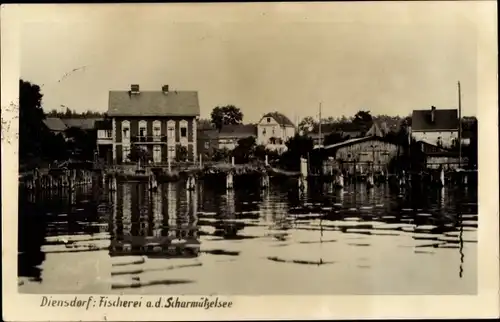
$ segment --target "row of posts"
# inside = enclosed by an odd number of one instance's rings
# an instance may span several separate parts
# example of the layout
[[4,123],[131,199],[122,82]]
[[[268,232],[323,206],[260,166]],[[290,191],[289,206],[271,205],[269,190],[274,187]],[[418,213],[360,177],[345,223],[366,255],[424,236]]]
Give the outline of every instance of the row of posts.
[[[92,184],[92,172],[84,170],[65,170],[64,173],[56,175],[50,174],[41,174],[38,170],[34,170],[32,175],[27,178],[24,183],[25,187],[29,190],[32,191],[40,189],[45,190],[61,189],[65,189],[74,190],[78,186],[83,186],[87,185]],[[81,173],[78,177],[77,173],[78,171]]]

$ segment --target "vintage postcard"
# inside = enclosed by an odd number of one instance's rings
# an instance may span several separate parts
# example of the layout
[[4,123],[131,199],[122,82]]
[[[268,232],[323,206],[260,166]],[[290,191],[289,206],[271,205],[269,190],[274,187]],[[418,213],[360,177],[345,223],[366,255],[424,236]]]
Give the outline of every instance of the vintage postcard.
[[497,15],[495,1],[397,2],[375,2],[21,5],[2,5],[1,27],[3,318],[8,321],[86,321],[286,319],[436,318],[497,317],[499,312],[498,237]]

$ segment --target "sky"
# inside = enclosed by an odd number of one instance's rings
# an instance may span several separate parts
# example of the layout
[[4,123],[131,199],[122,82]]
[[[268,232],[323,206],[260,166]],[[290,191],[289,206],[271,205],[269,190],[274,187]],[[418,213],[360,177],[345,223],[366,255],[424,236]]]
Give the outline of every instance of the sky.
[[208,118],[213,107],[231,104],[242,109],[245,122],[255,122],[266,112],[281,111],[295,122],[306,116],[317,117],[321,101],[323,117],[353,116],[358,110],[369,110],[372,114],[409,115],[413,109],[426,109],[433,105],[439,108],[456,108],[458,103],[457,82],[461,81],[463,115],[476,115],[477,88],[477,36],[482,17],[476,11],[481,2],[412,2],[406,3],[333,2],[329,3],[148,4],[138,5],[38,5],[23,22],[21,38],[21,78],[42,85],[44,110],[69,108],[82,112],[88,110],[107,111],[109,90],[128,90],[131,84],[139,84],[142,90],[160,90],[163,84],[168,84],[172,90],[198,90],[202,118]]

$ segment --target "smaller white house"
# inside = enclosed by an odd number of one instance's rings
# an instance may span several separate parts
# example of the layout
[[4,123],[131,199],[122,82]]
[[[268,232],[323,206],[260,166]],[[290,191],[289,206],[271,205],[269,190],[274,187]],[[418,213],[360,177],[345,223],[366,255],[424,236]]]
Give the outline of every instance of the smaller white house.
[[266,146],[268,149],[277,151],[281,153],[286,151],[286,141],[296,135],[296,127],[290,119],[284,115],[278,112],[266,113],[257,124],[257,144]]
[[433,105],[430,110],[414,110],[412,116],[411,135],[418,141],[425,141],[438,146],[447,147],[451,147],[458,139],[459,128],[458,111],[455,109],[437,109]]

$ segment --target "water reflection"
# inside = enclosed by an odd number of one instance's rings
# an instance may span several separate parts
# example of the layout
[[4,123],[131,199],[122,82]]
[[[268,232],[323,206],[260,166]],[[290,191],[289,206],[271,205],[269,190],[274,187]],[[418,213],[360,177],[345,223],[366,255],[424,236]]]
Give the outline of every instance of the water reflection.
[[[19,241],[19,271],[21,292],[38,292],[121,291],[139,292],[265,294],[461,294],[476,292],[477,194],[477,189],[460,190],[450,187],[432,190],[417,187],[404,193],[394,191],[387,185],[378,185],[369,190],[362,184],[348,185],[342,189],[335,189],[332,184],[310,182],[300,188],[297,181],[290,180],[261,189],[257,186],[235,182],[235,190],[216,189],[211,181],[198,182],[195,190],[187,190],[182,182],[159,185],[157,192],[151,193],[145,183],[118,184],[116,191],[109,191],[98,186],[80,187],[73,194],[48,192],[36,195],[20,192]],[[62,268],[76,262],[80,264],[70,272]],[[60,279],[71,278],[79,283],[57,283]]]

